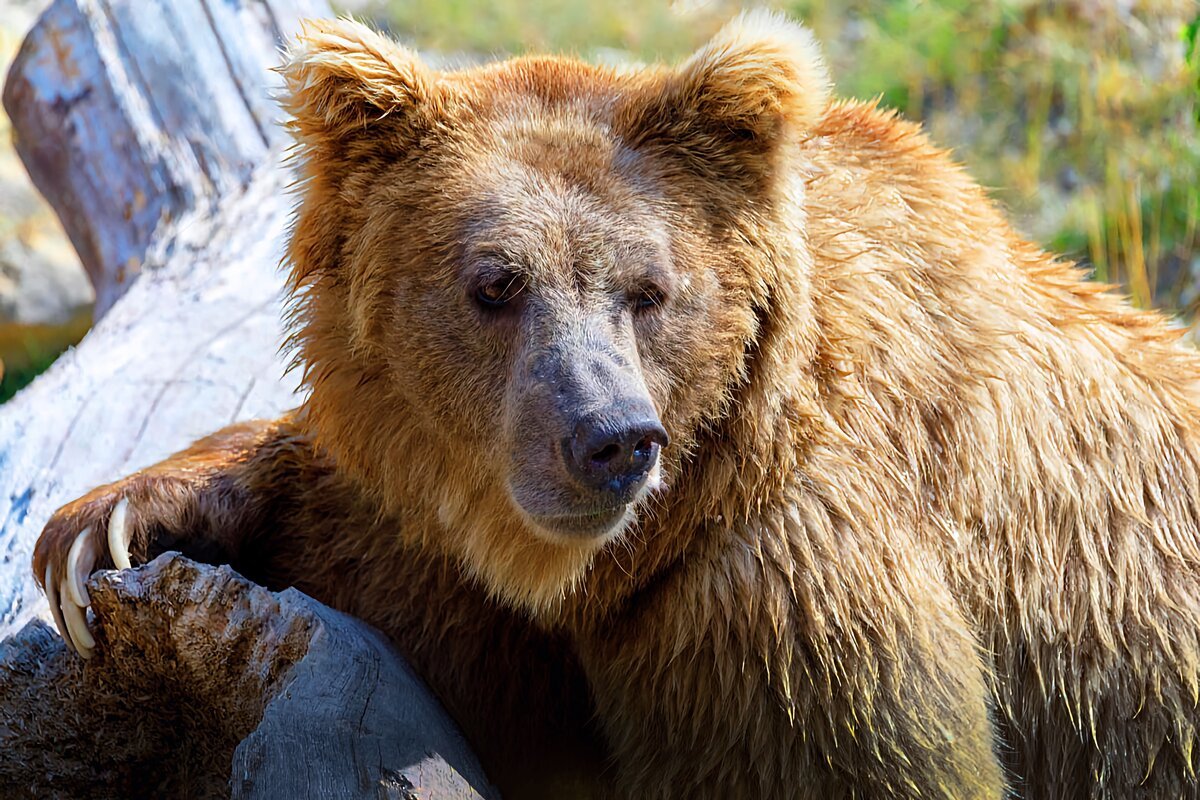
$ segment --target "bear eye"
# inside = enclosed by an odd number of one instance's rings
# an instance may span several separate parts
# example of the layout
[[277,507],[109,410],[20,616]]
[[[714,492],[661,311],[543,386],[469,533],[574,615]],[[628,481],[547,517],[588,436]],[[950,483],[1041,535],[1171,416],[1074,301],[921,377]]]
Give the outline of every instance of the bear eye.
[[505,273],[487,279],[475,289],[475,298],[481,307],[493,311],[501,309],[518,296],[524,288],[524,284],[519,276],[509,273]]
[[648,284],[641,287],[631,295],[631,304],[634,311],[640,313],[645,313],[661,306],[666,300],[665,292],[658,286],[653,284]]

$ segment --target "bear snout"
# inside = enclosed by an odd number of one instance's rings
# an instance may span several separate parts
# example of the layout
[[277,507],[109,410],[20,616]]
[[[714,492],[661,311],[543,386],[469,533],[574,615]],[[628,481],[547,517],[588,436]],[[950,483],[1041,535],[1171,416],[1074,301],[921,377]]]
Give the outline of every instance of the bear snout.
[[508,478],[511,497],[537,529],[572,538],[607,536],[619,530],[631,517],[631,507],[658,478],[660,453],[668,443],[668,434],[632,355],[619,353],[613,338],[594,330],[590,336],[569,337],[560,333],[553,344],[529,362],[535,367],[517,381],[515,402],[519,408],[512,427],[513,457]]

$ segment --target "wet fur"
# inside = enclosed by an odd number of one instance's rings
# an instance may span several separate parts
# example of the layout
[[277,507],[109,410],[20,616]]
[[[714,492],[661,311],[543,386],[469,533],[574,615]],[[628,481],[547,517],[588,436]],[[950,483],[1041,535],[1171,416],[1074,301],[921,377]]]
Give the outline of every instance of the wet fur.
[[[619,73],[556,58],[522,59],[446,76],[427,69],[410,53],[352,23],[314,23],[284,69],[304,180],[291,249],[297,349],[313,396],[293,418],[240,427],[59,511],[39,543],[35,571],[62,557],[83,523],[100,525],[120,493],[162,533],[211,541],[246,572],[272,584],[291,583],[382,628],[399,643],[467,731],[489,766],[521,795],[517,765],[555,751],[588,771],[593,718],[612,764],[601,780],[626,797],[986,798],[1200,797],[1192,765],[1200,684],[1200,396],[1200,359],[1157,314],[1140,310],[1019,238],[973,181],[914,126],[868,104],[827,101],[825,76],[805,31],[761,13],[734,24],[682,68]],[[630,527],[609,543],[567,546],[530,531],[496,478],[505,462],[501,397],[511,390],[486,344],[405,288],[444,277],[452,229],[497,160],[529,149],[546,170],[605,199],[594,225],[660,225],[678,268],[693,280],[642,352],[648,383],[673,440],[662,471],[667,488],[641,505]],[[145,551],[156,537],[148,526],[134,546]],[[523,229],[547,222],[530,210]]]

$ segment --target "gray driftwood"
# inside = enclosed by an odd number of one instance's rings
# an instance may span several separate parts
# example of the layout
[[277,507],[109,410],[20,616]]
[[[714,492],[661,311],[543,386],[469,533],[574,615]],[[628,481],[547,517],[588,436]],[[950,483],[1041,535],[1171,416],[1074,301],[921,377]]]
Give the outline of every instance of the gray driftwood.
[[466,797],[487,787],[452,725],[378,633],[295,593],[271,595],[224,569],[200,569],[184,561],[165,561],[128,576],[104,575],[93,584],[99,655],[84,667],[43,623],[47,609],[29,574],[32,545],[52,511],[90,488],[143,467],[234,420],[275,414],[297,402],[279,354],[282,280],[278,268],[290,204],[280,160],[286,143],[269,96],[278,49],[303,16],[329,13],[320,0],[56,0],[28,36],[8,76],[4,97],[24,162],[61,217],[95,285],[102,317],[82,343],[0,411],[0,637],[17,634],[0,646],[0,797],[177,797]]
[[378,632],[293,590],[275,594],[244,579],[226,567],[202,566],[173,553],[132,571],[99,573],[90,582],[98,651],[85,667],[40,620],[0,645],[0,797],[136,798],[141,797],[330,798],[463,799],[495,796],[464,741],[420,681]]

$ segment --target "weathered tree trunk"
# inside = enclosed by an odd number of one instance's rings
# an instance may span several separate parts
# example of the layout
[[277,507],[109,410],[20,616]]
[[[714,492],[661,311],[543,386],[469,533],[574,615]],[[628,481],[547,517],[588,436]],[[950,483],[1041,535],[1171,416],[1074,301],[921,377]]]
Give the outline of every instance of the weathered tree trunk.
[[[167,564],[145,574],[100,579],[93,597],[100,637],[121,652],[82,666],[40,622],[24,627],[46,607],[29,574],[32,545],[52,511],[92,487],[140,468],[237,419],[274,415],[297,403],[278,350],[282,337],[279,263],[290,203],[280,159],[286,143],[269,95],[278,49],[303,16],[328,14],[321,0],[56,0],[30,33],[8,76],[3,97],[23,160],[59,214],[94,283],[102,317],[83,342],[0,411],[0,638],[25,628],[0,650],[0,795],[128,796],[155,788],[121,782],[152,768],[171,786],[222,792],[229,774],[210,774],[241,736],[254,731],[237,749],[231,790],[243,797],[359,796],[414,797],[472,796],[469,784],[489,792],[471,755],[455,740],[454,727],[377,632],[289,592],[275,597],[224,571],[197,571]],[[146,743],[180,740],[170,732],[203,735],[183,743],[199,755],[163,766],[164,751]],[[156,712],[122,717],[131,728],[109,737],[106,717],[89,708],[156,708]],[[96,774],[96,791],[62,790],[53,777],[69,770],[72,757],[80,775]],[[190,720],[187,725],[154,728],[165,712]],[[85,731],[64,749],[52,747],[68,730]]]
[[163,228],[191,212],[208,213],[226,197],[243,191],[285,142],[266,84],[280,44],[301,17],[329,14],[322,0],[221,2],[213,0],[137,2],[133,0],[76,0],[54,3],[28,37],[5,86],[4,102],[16,133],[16,147],[35,183],[55,208],[97,290],[98,315],[107,310],[146,264],[148,247],[157,241],[169,245]]

